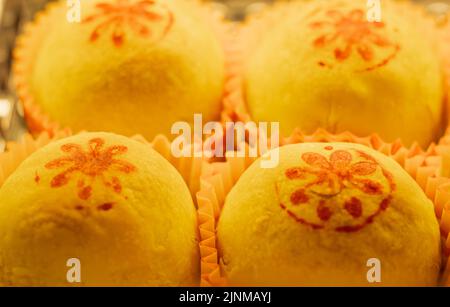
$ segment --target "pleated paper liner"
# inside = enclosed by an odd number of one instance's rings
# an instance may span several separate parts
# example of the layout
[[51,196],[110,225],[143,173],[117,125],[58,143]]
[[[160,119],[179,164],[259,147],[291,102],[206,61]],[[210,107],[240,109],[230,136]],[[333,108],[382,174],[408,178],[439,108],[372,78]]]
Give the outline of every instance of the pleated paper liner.
[[[364,138],[356,137],[350,133],[334,135],[321,130],[312,135],[303,135],[298,133],[289,140],[285,139],[284,145],[309,142],[344,142],[362,144],[380,152],[390,157],[398,162],[418,183],[435,205],[435,210],[441,226],[445,257],[446,259],[450,254],[450,140],[448,145],[431,146],[427,151],[423,151],[418,145],[408,148],[402,146],[400,142],[390,143],[385,143],[376,135]],[[199,226],[200,230],[201,270],[201,286],[226,286],[227,282],[220,269],[220,262],[216,238],[216,226],[227,195],[243,173],[257,158],[237,157],[236,153],[228,153],[226,161],[207,164],[202,171],[200,189],[197,195]],[[243,151],[249,152],[248,144]],[[450,263],[447,268],[450,272]],[[450,280],[446,283],[450,285]]]
[[[5,181],[18,167],[24,160],[37,150],[54,141],[73,135],[69,130],[55,132],[51,137],[47,132],[40,133],[36,138],[30,135],[25,135],[19,141],[7,144],[7,149],[4,153],[0,153],[0,188]],[[202,157],[197,157],[193,154],[195,146],[186,149],[192,153],[191,157],[187,157],[175,158],[172,154],[170,141],[165,136],[161,135],[157,136],[152,142],[148,142],[144,137],[137,135],[130,138],[147,144],[160,154],[174,166],[183,177],[195,202],[195,194],[200,188],[200,183],[199,179],[201,174],[202,165],[207,163]]]
[[[290,2],[280,1],[258,13],[249,16],[245,22],[237,29],[232,42],[232,46],[228,47],[230,50],[228,60],[229,67],[226,82],[221,119],[223,123],[230,122],[247,122],[252,120],[247,107],[245,99],[244,86],[244,66],[247,60],[252,54],[264,34],[273,27],[291,11],[311,1],[305,1],[297,0]],[[438,35],[440,43],[440,51],[445,81],[445,96],[443,99],[445,105],[448,128],[450,128],[450,56],[450,14],[445,18],[436,18],[433,22],[434,26],[432,35]],[[411,5],[409,0],[401,1],[405,8],[416,14],[417,18],[421,18],[434,19],[431,15],[425,13],[425,10],[418,5]],[[296,134],[296,128],[292,134]]]
[[67,8],[59,2],[50,2],[44,10],[37,13],[33,22],[25,24],[22,34],[18,37],[13,55],[14,59],[13,72],[17,95],[23,105],[24,113],[29,130],[33,133],[39,133],[45,131],[52,135],[59,129],[59,124],[53,120],[42,111],[40,107],[35,101],[29,85],[29,81],[33,69],[34,61],[37,55],[38,49],[41,38],[52,26],[50,22],[52,16],[60,15],[63,10],[67,11]]
[[[58,131],[63,126],[55,118],[51,118],[41,107],[39,103],[33,95],[32,89],[30,87],[30,80],[34,65],[34,61],[40,48],[39,47],[43,37],[47,34],[48,30],[53,27],[52,22],[52,16],[59,16],[63,10],[64,17],[67,11],[66,1],[59,1],[51,2],[41,11],[37,13],[33,21],[25,25],[24,30],[17,40],[13,56],[14,58],[13,68],[14,82],[17,94],[24,107],[24,113],[26,122],[31,133],[36,134],[43,132],[48,132],[51,136]],[[228,67],[230,48],[225,48],[225,46],[231,46],[230,39],[231,24],[225,21],[223,14],[212,6],[208,6],[206,2],[199,0],[185,0],[199,3],[211,24],[211,28],[215,31],[221,43],[224,47],[226,67]]]

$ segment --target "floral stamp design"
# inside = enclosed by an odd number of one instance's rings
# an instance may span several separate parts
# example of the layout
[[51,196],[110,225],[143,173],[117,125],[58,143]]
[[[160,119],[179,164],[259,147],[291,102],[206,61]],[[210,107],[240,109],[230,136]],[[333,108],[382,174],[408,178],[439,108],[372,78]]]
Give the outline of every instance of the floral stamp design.
[[82,21],[86,24],[95,23],[96,25],[90,37],[91,42],[97,41],[101,35],[111,32],[111,37],[112,41],[116,47],[120,47],[124,44],[126,35],[126,29],[128,28],[142,37],[147,38],[151,38],[155,43],[165,37],[172,27],[174,23],[174,18],[173,14],[168,7],[156,0],[141,0],[136,2],[136,0],[115,0],[115,3],[103,2],[96,4],[97,13],[89,16]]
[[276,185],[276,189],[280,202],[281,208],[287,212],[289,216],[300,223],[310,226],[314,229],[333,229],[339,232],[356,232],[372,222],[375,218],[388,208],[393,193],[396,187],[392,175],[386,170],[371,156],[361,151],[355,150],[335,150],[327,145],[326,150],[331,152],[330,157],[317,153],[304,153],[301,157],[302,166],[287,169]]
[[[334,58],[340,63],[346,61],[355,51],[362,60],[369,65],[360,71],[369,71],[386,65],[397,56],[400,49],[399,45],[394,43],[387,38],[383,32],[386,28],[386,24],[382,22],[369,22],[366,18],[364,11],[359,9],[354,9],[346,14],[339,10],[331,9],[325,13],[327,20],[317,21],[310,23],[310,27],[323,33],[313,41],[313,46],[317,48],[323,48],[327,46],[335,46],[334,51]],[[320,60],[319,65],[322,66],[332,67],[333,66]]]
[[61,151],[67,155],[52,161],[46,164],[44,167],[51,170],[64,168],[65,170],[54,177],[50,183],[52,188],[58,188],[67,185],[78,174],[79,176],[77,184],[78,192],[78,197],[83,200],[89,199],[92,194],[92,185],[97,178],[101,179],[105,186],[112,189],[115,193],[120,194],[122,191],[122,185],[118,177],[114,176],[107,178],[106,174],[112,171],[116,171],[128,174],[137,170],[134,165],[126,161],[115,158],[118,155],[125,154],[129,149],[125,146],[116,145],[104,148],[105,140],[98,138],[94,138],[88,142],[88,149],[86,152],[79,144],[66,144],[61,147]]

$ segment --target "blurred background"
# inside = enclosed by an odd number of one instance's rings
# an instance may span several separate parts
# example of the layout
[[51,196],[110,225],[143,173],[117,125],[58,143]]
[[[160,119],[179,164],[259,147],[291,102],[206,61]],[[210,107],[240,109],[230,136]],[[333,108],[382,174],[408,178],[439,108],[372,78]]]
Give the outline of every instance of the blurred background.
[[[26,132],[21,108],[12,90],[11,71],[12,52],[14,45],[15,39],[24,23],[32,19],[35,13],[44,7],[46,3],[56,0],[0,0],[0,152],[4,150],[6,142],[16,139]],[[242,20],[246,15],[262,9],[265,6],[276,0],[210,0],[228,18],[234,20]],[[413,0],[416,2],[423,4],[431,13],[436,14],[438,18],[443,16],[450,11],[450,0]]]

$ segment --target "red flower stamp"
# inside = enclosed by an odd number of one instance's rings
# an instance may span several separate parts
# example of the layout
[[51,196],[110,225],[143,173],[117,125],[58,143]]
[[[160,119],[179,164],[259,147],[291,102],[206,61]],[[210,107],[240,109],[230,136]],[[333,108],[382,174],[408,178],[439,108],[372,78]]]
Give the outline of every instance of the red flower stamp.
[[[395,185],[392,175],[386,170],[371,156],[361,151],[355,150],[336,150],[327,157],[318,153],[304,153],[301,157],[302,166],[287,169],[275,187],[280,200],[280,207],[287,212],[290,217],[303,224],[310,226],[314,229],[333,229],[339,232],[355,232],[373,222],[374,218],[387,209],[395,189]],[[334,151],[328,145],[325,150]]]
[[107,178],[106,174],[111,171],[117,171],[127,174],[136,171],[136,167],[128,162],[115,158],[115,156],[127,153],[128,147],[117,145],[104,148],[104,139],[96,138],[89,141],[87,152],[79,144],[66,144],[61,147],[61,151],[67,154],[67,156],[57,159],[46,164],[45,167],[50,170],[64,168],[66,169],[54,177],[51,182],[51,188],[58,188],[67,185],[73,178],[77,174],[79,174],[77,185],[79,198],[83,200],[89,199],[92,194],[92,184],[97,178],[101,179],[105,186],[112,189],[115,193],[120,194],[122,190],[122,185],[118,177],[114,176]]
[[90,37],[90,41],[94,42],[98,40],[100,36],[109,32],[111,33],[111,38],[115,46],[119,47],[123,45],[126,37],[126,29],[128,28],[137,34],[145,38],[151,38],[155,42],[163,39],[173,26],[174,22],[174,18],[173,14],[168,7],[156,0],[115,0],[115,3],[103,2],[96,4],[97,13],[89,16],[82,21],[85,23],[97,23]]
[[[400,49],[399,45],[394,43],[387,38],[384,32],[386,24],[382,22],[369,22],[366,17],[364,11],[359,9],[355,9],[346,14],[338,10],[333,9],[326,12],[327,20],[318,21],[310,23],[311,28],[322,32],[323,33],[312,42],[315,48],[323,48],[327,46],[334,46],[334,58],[339,62],[345,62],[355,51],[365,63],[369,65],[360,71],[369,71],[386,65],[397,56]],[[332,67],[333,66],[320,60],[319,65]]]

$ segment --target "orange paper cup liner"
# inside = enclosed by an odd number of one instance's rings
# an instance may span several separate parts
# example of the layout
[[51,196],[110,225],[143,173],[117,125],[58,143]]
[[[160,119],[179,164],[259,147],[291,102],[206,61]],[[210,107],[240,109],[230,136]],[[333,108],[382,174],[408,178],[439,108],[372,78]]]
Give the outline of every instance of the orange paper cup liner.
[[[7,144],[7,150],[0,154],[0,188],[5,181],[20,165],[28,157],[37,150],[54,141],[73,135],[69,130],[56,131],[51,137],[48,132],[44,132],[35,137],[27,134],[18,141]],[[200,188],[200,180],[201,170],[206,162],[202,157],[187,157],[175,158],[171,152],[171,144],[167,137],[160,135],[156,137],[152,142],[148,142],[144,137],[137,135],[130,138],[148,144],[156,151],[160,154],[174,166],[183,177],[194,199],[195,194]]]
[[29,130],[33,133],[47,132],[52,137],[60,127],[58,123],[54,121],[42,111],[41,107],[35,102],[29,83],[29,79],[33,70],[34,60],[36,58],[38,50],[37,46],[39,45],[41,36],[46,34],[51,26],[49,23],[50,17],[58,14],[63,10],[68,10],[59,2],[53,2],[48,4],[44,10],[37,13],[33,22],[26,24],[21,35],[18,37],[13,55],[14,61],[13,69],[14,81],[17,95],[23,105],[25,118]]
[[[435,205],[435,211],[439,221],[442,232],[444,252],[447,257],[450,253],[450,168],[444,171],[445,166],[450,164],[450,145],[431,146],[427,151],[423,151],[420,147],[406,148],[400,142],[388,144],[384,142],[377,136],[363,138],[357,137],[349,133],[334,135],[321,130],[312,135],[304,135],[298,134],[290,140],[285,140],[285,145],[290,144],[314,142],[326,143],[331,142],[343,142],[361,144],[369,147],[390,157],[398,162],[418,183]],[[198,214],[200,232],[201,268],[201,286],[226,286],[227,282],[220,269],[220,261],[217,247],[216,226],[227,195],[243,173],[257,158],[240,158],[235,155],[229,155],[225,162],[219,162],[208,164],[203,168],[200,182],[200,189],[197,194]],[[443,282],[450,286],[450,279]],[[446,268],[450,273],[450,264]]]
[[[259,12],[249,16],[247,20],[241,25],[235,28],[235,32],[228,48],[228,64],[225,91],[223,101],[223,110],[221,116],[222,123],[231,122],[248,122],[252,120],[245,99],[244,66],[248,58],[252,56],[252,51],[256,49],[258,44],[266,32],[275,26],[287,14],[297,6],[301,6],[309,2],[301,1],[297,1],[287,2],[281,1]],[[450,49],[450,14],[445,18],[435,19],[435,30],[440,42],[439,46],[445,81],[445,87],[443,100],[445,105],[445,109],[448,128],[447,134],[450,135],[450,108],[449,104],[450,92]],[[424,14],[424,10],[417,5],[409,5],[413,11],[419,16],[432,19],[432,17]],[[300,129],[296,127],[290,136],[281,136],[280,145],[290,141],[292,136],[298,134]],[[408,5],[406,0],[403,4]]]
[[[63,1],[50,2],[42,11],[37,13],[33,21],[25,25],[24,30],[17,40],[13,55],[14,60],[13,71],[15,88],[18,96],[23,105],[25,118],[29,131],[34,134],[38,134],[42,132],[46,132],[52,135],[57,131],[61,129],[62,125],[55,119],[50,117],[43,109],[33,94],[32,88],[30,86],[30,77],[33,71],[34,61],[37,55],[42,38],[45,36],[50,28],[55,26],[51,24],[52,16],[60,16],[62,11],[67,12],[67,7]],[[223,46],[230,46],[230,41],[229,35],[230,31],[230,24],[224,20],[223,15],[216,9],[207,5],[199,0],[191,0],[199,3],[204,10],[204,12],[210,22],[212,28],[216,33],[220,41]],[[227,58],[229,51],[224,47],[226,66],[228,61]]]

